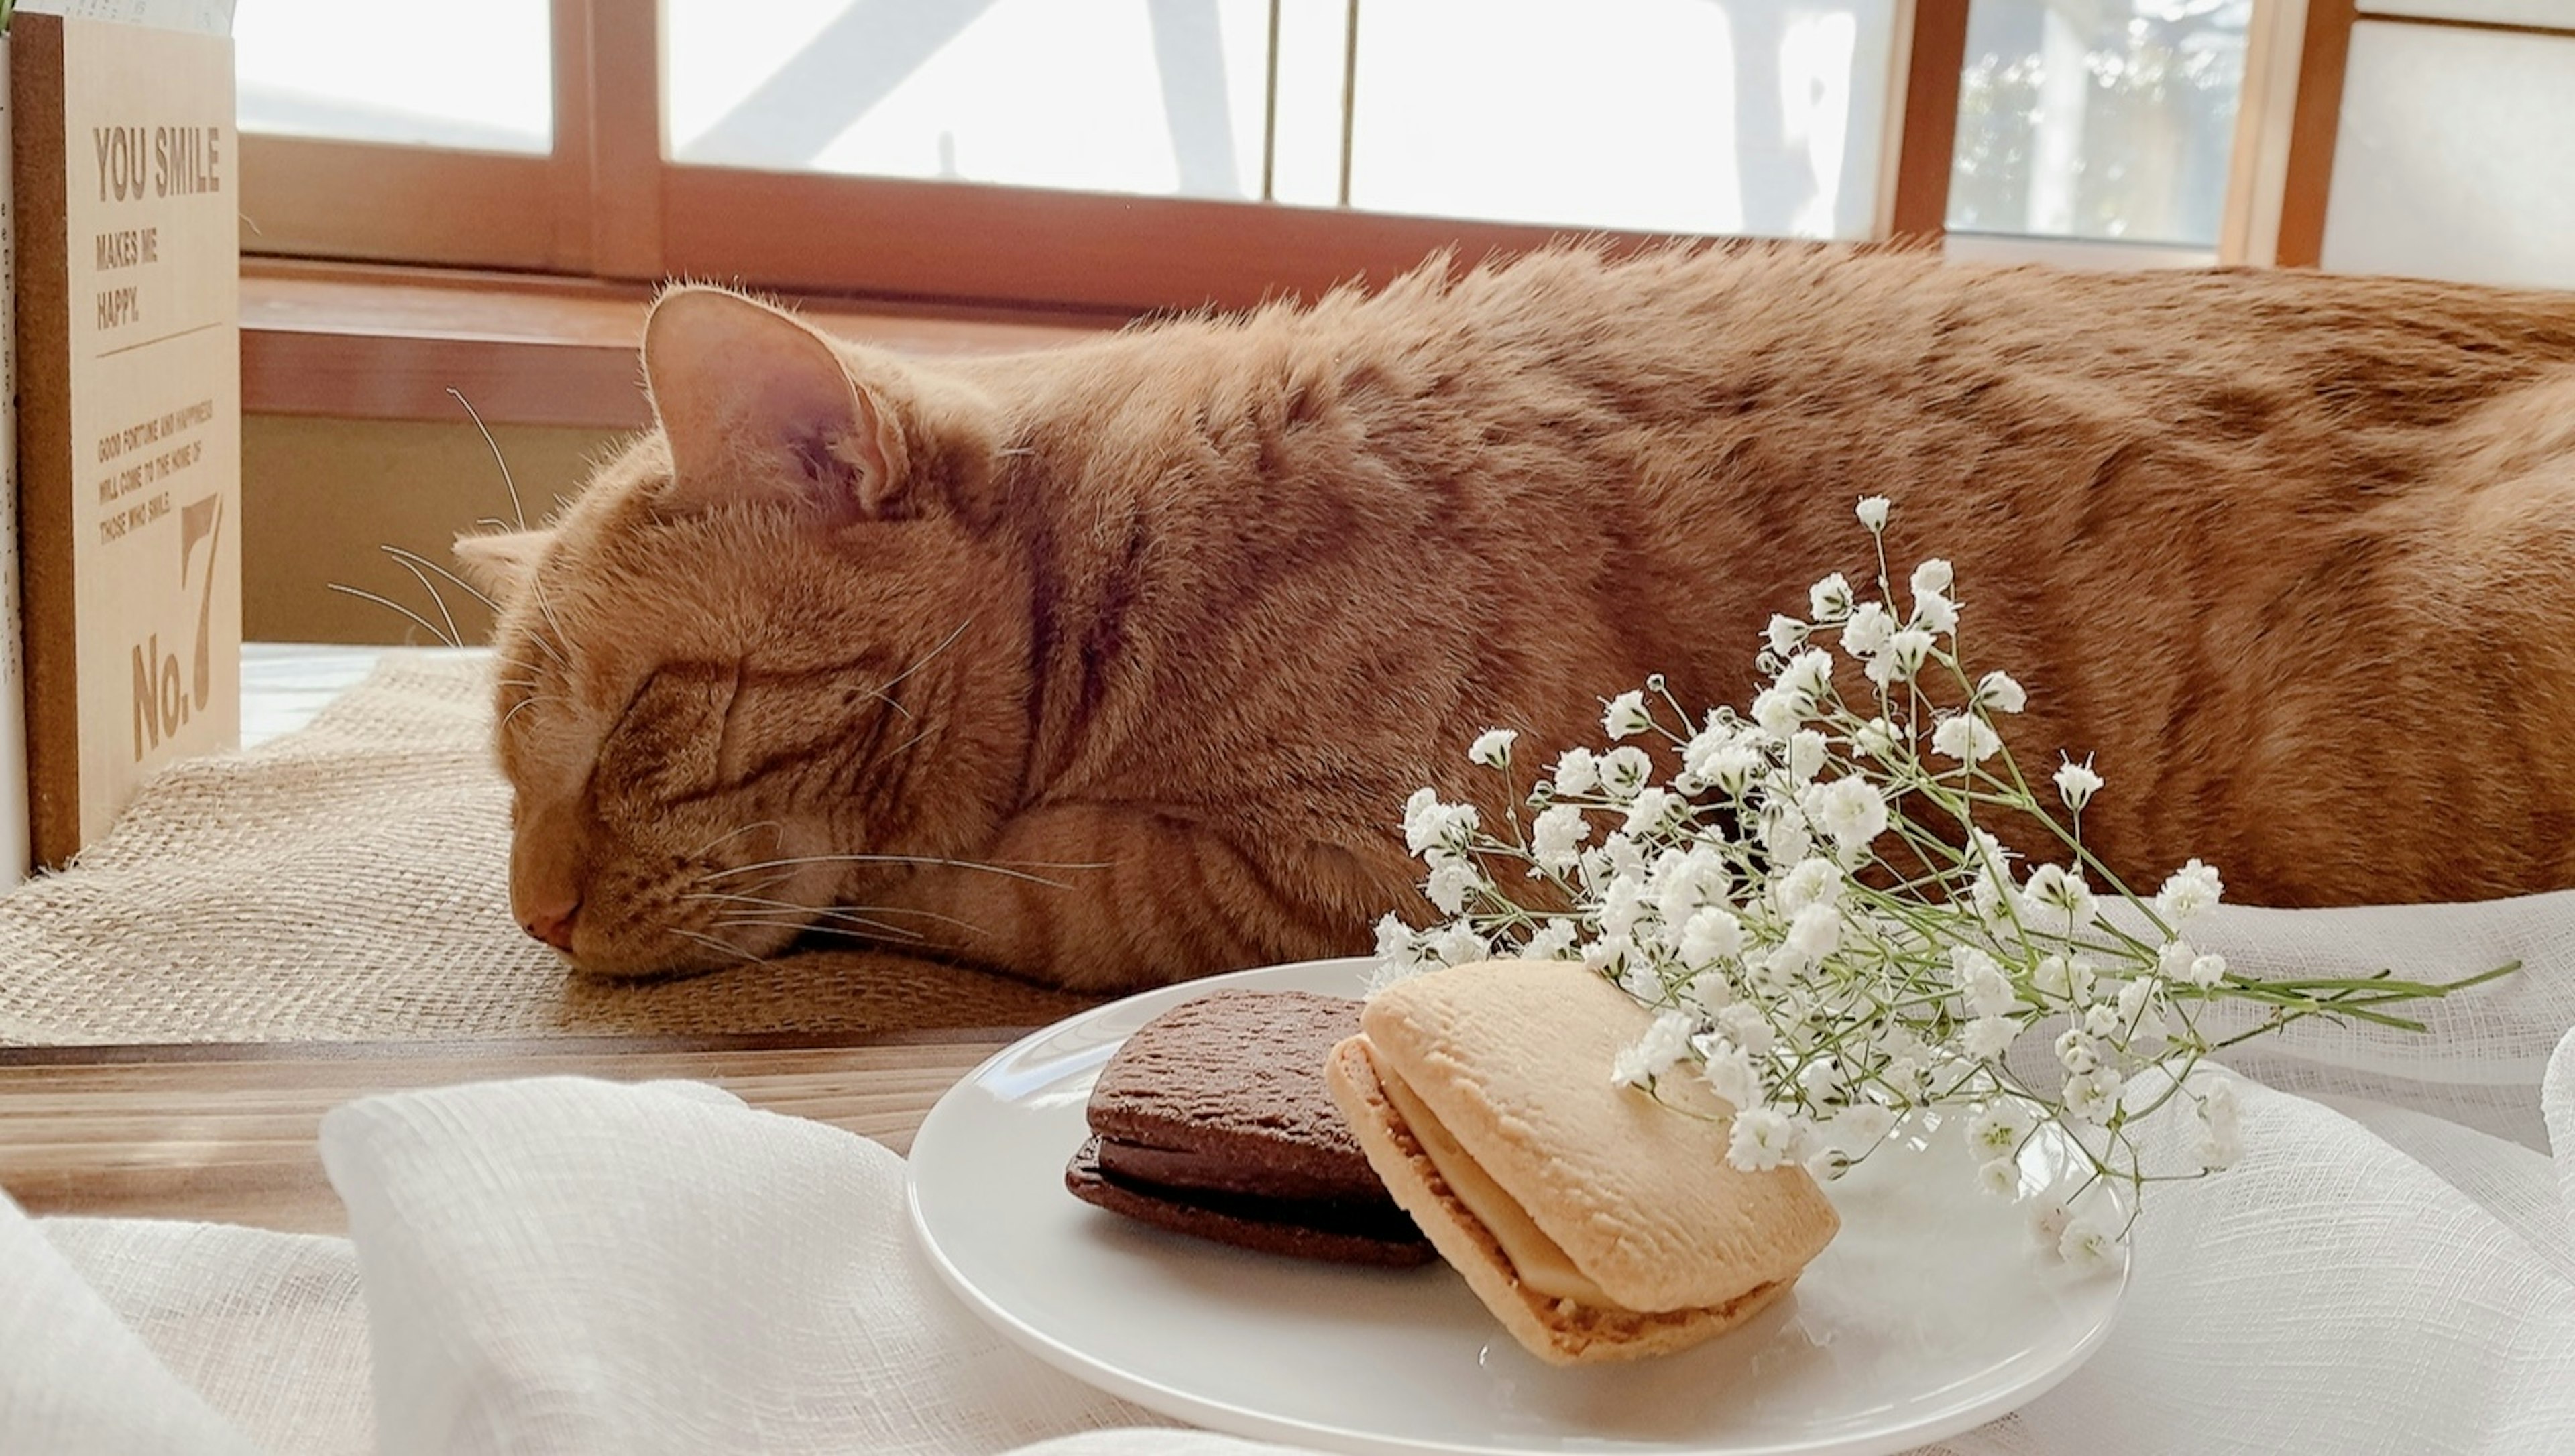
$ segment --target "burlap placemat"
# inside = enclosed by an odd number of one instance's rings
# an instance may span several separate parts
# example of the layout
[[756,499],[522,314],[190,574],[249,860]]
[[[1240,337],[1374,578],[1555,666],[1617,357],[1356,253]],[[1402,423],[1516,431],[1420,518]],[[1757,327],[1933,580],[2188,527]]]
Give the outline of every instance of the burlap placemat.
[[70,867],[0,896],[0,1043],[69,1044],[801,1033],[852,1039],[921,1030],[1040,1026],[1093,1000],[891,955],[820,949],[683,981],[623,986],[570,978],[555,955],[520,932],[507,910],[507,787],[489,761],[486,662],[395,654],[303,730],[247,752],[184,762],[153,779],[110,833]]

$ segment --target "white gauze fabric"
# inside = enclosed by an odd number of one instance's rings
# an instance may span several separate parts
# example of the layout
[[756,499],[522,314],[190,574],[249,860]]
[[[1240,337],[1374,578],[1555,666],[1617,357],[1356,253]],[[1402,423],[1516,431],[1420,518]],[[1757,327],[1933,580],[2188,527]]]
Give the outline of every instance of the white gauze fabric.
[[[900,1160],[876,1144],[823,1125],[756,1111],[706,1087],[548,1079],[372,1097],[335,1111],[323,1128],[323,1157],[350,1212],[350,1241],[78,1219],[31,1223],[0,1207],[0,1450],[358,1450],[350,1413],[373,1409],[377,1451],[1046,1453],[1050,1456],[1230,1456],[1267,1447],[1178,1429],[1042,1366],[981,1325],[941,1288],[909,1238]],[[2193,941],[2251,972],[2451,978],[2518,957],[2521,974],[2422,1013],[2430,1032],[2301,1025],[2236,1065],[2265,1079],[2241,1089],[2246,1159],[2225,1175],[2151,1189],[2128,1303],[2112,1336],[2087,1366],[2013,1416],[1943,1444],[1950,1456],[2239,1452],[2538,1453],[2575,1446],[2575,895],[2549,895],[2479,906],[2300,912],[2225,910],[2191,926]],[[2173,1120],[2149,1150],[2182,1164],[2190,1127]],[[350,1335],[358,1304],[332,1268],[361,1274],[369,1339]]]

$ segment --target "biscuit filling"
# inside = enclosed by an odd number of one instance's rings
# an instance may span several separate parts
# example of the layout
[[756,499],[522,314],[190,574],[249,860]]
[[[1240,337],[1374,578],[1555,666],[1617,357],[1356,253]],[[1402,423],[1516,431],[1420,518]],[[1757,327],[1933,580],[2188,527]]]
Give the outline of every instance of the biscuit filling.
[[1613,1311],[1622,1309],[1576,1268],[1570,1258],[1450,1135],[1404,1082],[1379,1060],[1376,1070],[1385,1094],[1448,1188],[1496,1241],[1523,1287],[1550,1298],[1571,1300],[1590,1307]]

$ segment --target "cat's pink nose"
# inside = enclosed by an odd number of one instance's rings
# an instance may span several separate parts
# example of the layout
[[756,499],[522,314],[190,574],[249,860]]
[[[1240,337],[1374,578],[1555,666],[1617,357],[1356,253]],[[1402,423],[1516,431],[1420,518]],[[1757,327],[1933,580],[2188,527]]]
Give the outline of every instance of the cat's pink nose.
[[534,937],[563,952],[571,952],[575,917],[580,906],[578,899],[558,906],[551,905],[532,909],[523,919],[524,928]]

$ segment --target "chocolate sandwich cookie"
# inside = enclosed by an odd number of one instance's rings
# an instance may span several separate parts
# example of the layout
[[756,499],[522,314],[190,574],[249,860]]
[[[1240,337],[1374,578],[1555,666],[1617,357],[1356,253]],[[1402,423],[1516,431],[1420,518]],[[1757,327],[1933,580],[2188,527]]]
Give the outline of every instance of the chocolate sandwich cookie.
[[1104,1068],[1088,1105],[1092,1134],[1067,1167],[1067,1187],[1089,1203],[1178,1232],[1297,1257],[1389,1265],[1421,1264],[1434,1257],[1432,1248],[1386,1191],[1336,1108],[1323,1079],[1323,1064],[1335,1044],[1359,1030],[1359,1002],[1301,992],[1221,991],[1176,1007],[1138,1029]]

